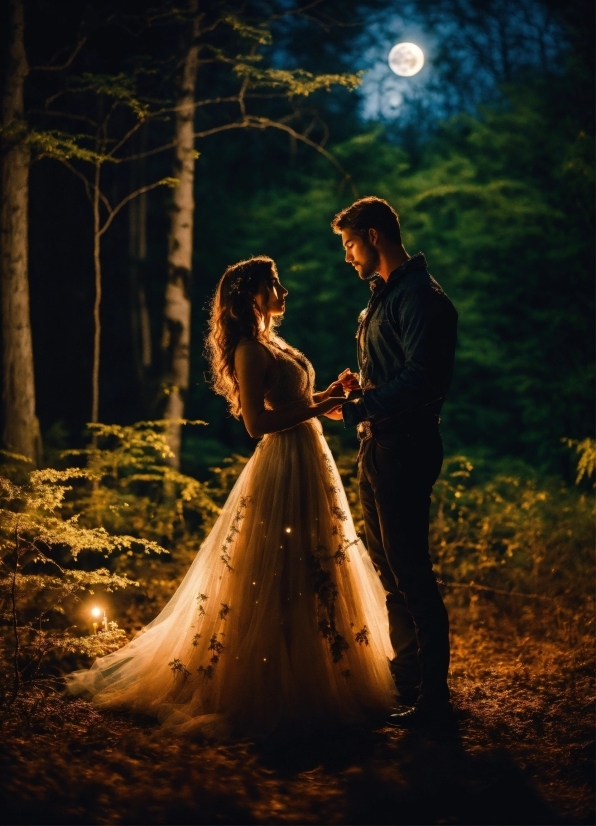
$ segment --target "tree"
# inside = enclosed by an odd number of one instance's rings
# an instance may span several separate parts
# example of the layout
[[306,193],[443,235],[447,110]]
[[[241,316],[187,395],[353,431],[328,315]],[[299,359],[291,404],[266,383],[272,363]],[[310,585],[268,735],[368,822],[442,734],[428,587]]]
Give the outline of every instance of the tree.
[[[258,10],[250,17],[242,5],[222,6],[215,15],[199,12],[196,0],[188,0],[186,30],[181,37],[185,45],[176,93],[174,146],[175,150],[174,176],[177,181],[172,204],[163,341],[165,374],[162,386],[166,399],[164,417],[173,421],[171,428],[171,447],[176,465],[180,462],[181,427],[190,373],[190,325],[191,315],[190,284],[192,267],[194,202],[193,198],[194,168],[196,157],[195,140],[238,129],[279,130],[315,149],[335,166],[345,179],[350,177],[331,153],[309,136],[313,123],[301,131],[292,124],[304,120],[299,101],[319,90],[339,85],[351,90],[359,84],[360,76],[352,74],[314,74],[299,69],[289,70],[261,66],[264,56],[261,51],[272,44],[271,26],[279,17],[302,13],[302,8],[279,9],[277,14]],[[198,110],[213,107],[223,111],[222,115],[211,117],[205,128],[194,131]],[[205,65],[213,68],[204,94],[197,96],[197,71]],[[264,111],[254,114],[248,111],[248,103],[257,100],[264,104]],[[290,113],[270,109],[273,100],[290,105]],[[222,90],[220,94],[213,95],[214,87]]]
[[10,0],[6,9],[8,39],[2,98],[2,147],[1,170],[2,192],[0,210],[1,256],[0,261],[1,275],[3,346],[2,395],[4,419],[3,442],[8,449],[24,456],[38,464],[41,452],[40,426],[36,415],[33,353],[29,303],[28,266],[28,184],[30,152],[24,120],[24,85],[29,69],[24,44],[24,6],[22,0]]
[[190,370],[190,331],[191,315],[190,284],[192,267],[194,200],[194,171],[196,156],[194,132],[196,78],[198,69],[200,20],[197,14],[197,0],[192,0],[189,4],[190,19],[188,29],[188,41],[184,50],[176,106],[174,136],[175,151],[174,175],[178,182],[174,190],[170,212],[170,230],[168,242],[168,277],[165,295],[164,326],[162,346],[165,353],[165,365],[167,398],[164,417],[173,422],[170,428],[170,444],[174,465],[179,466],[181,438],[181,428],[178,422],[184,417],[184,400],[188,389]]
[[[162,185],[172,186],[176,182],[170,178],[165,178],[142,185],[114,201],[109,199],[102,189],[102,169],[105,164],[118,164],[139,158],[138,152],[126,157],[118,154],[131,138],[141,127],[147,115],[146,109],[137,100],[130,85],[125,77],[86,76],[84,85],[76,91],[93,92],[97,95],[98,118],[94,120],[87,114],[87,119],[95,133],[93,137],[93,148],[89,150],[80,145],[75,146],[67,153],[57,147],[53,154],[83,181],[86,193],[92,208],[93,232],[93,257],[95,292],[93,315],[94,327],[91,423],[99,422],[101,342],[102,263],[101,254],[101,240],[122,208],[135,199]],[[123,133],[115,137],[110,134],[111,122],[121,109],[132,115],[133,123],[124,125]],[[87,174],[72,163],[72,159],[85,162],[87,170],[91,165],[91,174]],[[55,113],[61,116],[65,113]]]

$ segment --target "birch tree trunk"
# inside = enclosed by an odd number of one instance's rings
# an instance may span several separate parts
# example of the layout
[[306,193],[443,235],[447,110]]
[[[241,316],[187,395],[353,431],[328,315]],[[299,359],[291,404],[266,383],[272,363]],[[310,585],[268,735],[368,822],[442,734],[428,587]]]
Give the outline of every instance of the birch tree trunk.
[[5,60],[4,87],[2,91],[2,124],[5,129],[1,159],[0,250],[0,288],[2,296],[2,363],[3,442],[7,449],[26,456],[36,464],[40,461],[41,443],[39,424],[36,416],[33,353],[30,317],[28,271],[28,188],[30,152],[24,140],[24,82],[29,70],[24,45],[24,8],[22,0],[8,0],[6,14],[8,26]]
[[[175,124],[175,151],[174,176],[180,181],[173,192],[168,250],[168,280],[165,297],[164,326],[162,345],[164,352],[167,401],[164,414],[165,419],[181,419],[184,415],[185,400],[189,382],[191,300],[190,295],[193,243],[194,198],[193,193],[195,157],[194,136],[195,91],[199,49],[196,40],[198,32],[198,21],[195,16],[192,28],[192,37],[186,53],[182,69]],[[181,437],[181,426],[172,421],[169,438],[170,446],[174,454],[173,465],[179,468]],[[191,0],[190,11],[196,15],[197,3]]]

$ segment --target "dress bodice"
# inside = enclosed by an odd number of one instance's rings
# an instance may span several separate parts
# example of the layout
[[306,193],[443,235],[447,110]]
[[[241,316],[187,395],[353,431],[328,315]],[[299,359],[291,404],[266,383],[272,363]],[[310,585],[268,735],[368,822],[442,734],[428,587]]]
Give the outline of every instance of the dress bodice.
[[275,360],[269,375],[265,395],[265,409],[275,409],[302,401],[308,404],[312,404],[315,377],[312,365],[302,353],[289,345],[281,339],[277,338],[266,346]]

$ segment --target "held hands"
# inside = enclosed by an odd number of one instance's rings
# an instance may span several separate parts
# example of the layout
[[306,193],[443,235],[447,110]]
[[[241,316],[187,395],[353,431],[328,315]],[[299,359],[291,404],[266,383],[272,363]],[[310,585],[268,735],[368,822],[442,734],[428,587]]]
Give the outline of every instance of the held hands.
[[330,386],[320,395],[324,398],[319,402],[320,411],[320,415],[324,415],[332,420],[341,421],[343,417],[341,407],[346,395],[351,391],[360,389],[359,379],[357,374],[346,368]]
[[335,419],[341,419],[341,405],[345,400],[343,387],[340,381],[333,382],[321,395],[323,397],[319,403],[320,410],[320,414]]
[[360,386],[358,374],[354,373],[347,367],[338,377],[338,382],[340,382],[346,395],[355,390],[361,390]]
[[[346,396],[352,391],[360,389],[359,379],[357,374],[352,372],[349,367],[339,374],[337,382],[331,385],[329,389],[340,384],[342,391],[341,395]],[[328,411],[324,415],[332,420],[341,421],[343,417],[341,405]]]

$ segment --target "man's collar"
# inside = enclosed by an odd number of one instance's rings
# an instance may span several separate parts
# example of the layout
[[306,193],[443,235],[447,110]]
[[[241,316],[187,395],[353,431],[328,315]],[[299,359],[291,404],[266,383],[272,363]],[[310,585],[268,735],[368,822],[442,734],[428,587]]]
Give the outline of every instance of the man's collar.
[[407,273],[420,269],[426,269],[427,263],[423,253],[419,252],[409,258],[401,265],[390,273],[386,283],[399,279]]
[[376,274],[369,280],[371,291],[375,292],[377,289],[381,289],[387,285],[401,279],[407,273],[420,269],[427,269],[427,263],[423,253],[419,252],[409,258],[401,265],[391,272],[386,283],[380,275]]

